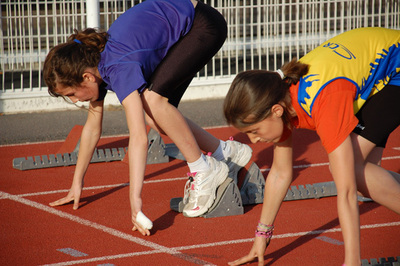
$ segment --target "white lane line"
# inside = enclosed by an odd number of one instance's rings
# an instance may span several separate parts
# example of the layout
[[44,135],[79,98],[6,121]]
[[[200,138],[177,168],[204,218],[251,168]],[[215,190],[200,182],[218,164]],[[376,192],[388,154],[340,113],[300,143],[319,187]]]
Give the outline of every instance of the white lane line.
[[[320,167],[321,166],[329,166],[329,162],[324,162],[326,163],[316,163],[312,164],[296,165],[293,166],[293,169],[302,168]],[[388,157],[383,157],[382,160],[391,160],[400,159],[400,156],[392,156]],[[260,169],[262,173],[263,172],[270,171],[270,168],[265,168],[267,169]]]
[[75,257],[83,257],[88,256],[88,254],[81,252],[72,248],[60,248],[62,249],[57,249],[57,251],[61,252],[68,255]]
[[27,199],[0,191],[0,197],[9,199],[46,212],[57,216],[77,223],[81,225],[87,226],[95,229],[134,243],[157,250],[162,253],[166,253],[190,262],[201,265],[212,265],[212,264],[182,253],[172,248],[172,249],[155,243],[150,241],[147,241],[105,226],[85,219],[79,217],[71,214],[60,211],[50,207]]
[[105,261],[118,259],[127,258],[138,256],[149,255],[162,253],[162,251],[158,250],[151,250],[153,251],[136,252],[123,254],[104,256],[100,257],[96,257],[88,259],[80,260],[68,261],[51,264],[45,264],[41,266],[55,266],[74,265],[88,263],[90,263],[100,261]]
[[[50,266],[71,265],[87,263],[98,261],[112,260],[131,257],[161,253],[161,251],[157,250],[151,250],[153,251],[137,252],[105,256],[87,259],[71,261],[56,263],[58,264],[48,264],[45,266]],[[249,243],[254,241],[254,238],[249,238],[245,239],[239,239],[235,240],[223,241],[211,243],[199,244],[187,246],[183,246],[172,248],[175,250],[179,251],[205,248],[221,246],[225,246],[234,244]],[[332,228],[334,229],[319,230],[307,231],[303,232],[291,233],[282,234],[273,236],[273,239],[278,239],[291,238],[308,235],[318,235],[328,233],[342,232],[340,228]],[[400,221],[394,222],[378,224],[362,225],[360,228],[361,230],[366,229],[386,227],[391,227],[400,226]]]
[[325,236],[319,236],[315,238],[318,239],[322,241],[326,242],[330,244],[337,245],[342,246],[340,245],[344,245],[344,242],[340,241],[336,239]]
[[[47,191],[31,193],[20,194],[15,196],[23,197],[36,196],[51,194],[64,193],[70,192],[69,191],[69,189],[63,189],[61,190]],[[129,183],[118,183],[120,184],[104,185],[100,186],[84,187],[83,190],[96,190],[100,189],[111,188],[129,186]],[[161,179],[144,181],[144,184],[171,182],[181,180],[185,180],[188,178],[186,177],[176,177],[178,178],[173,178]]]
[[[176,247],[173,249],[178,250],[184,250],[202,248],[218,246],[236,244],[254,241],[254,238],[250,238],[246,239],[240,239],[236,240],[224,241],[212,243],[201,244],[188,246]],[[341,232],[341,228],[331,228],[333,229],[317,230],[309,231],[293,233],[289,233],[277,235],[272,236],[273,239],[279,239],[296,237],[308,235],[317,235],[326,233],[330,233]],[[400,226],[400,221],[394,222],[378,224],[364,225],[360,226],[360,229],[367,229],[385,227],[389,227]]]

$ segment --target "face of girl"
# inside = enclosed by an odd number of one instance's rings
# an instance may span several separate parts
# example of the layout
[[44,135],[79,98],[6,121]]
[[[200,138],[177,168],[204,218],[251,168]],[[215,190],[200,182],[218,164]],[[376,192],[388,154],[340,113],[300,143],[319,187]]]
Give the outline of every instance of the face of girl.
[[56,91],[61,95],[69,98],[70,101],[74,103],[79,102],[77,101],[84,102],[88,101],[92,102],[97,100],[99,96],[99,91],[97,82],[95,82],[95,78],[89,75],[92,75],[89,73],[85,73],[84,76],[84,80],[79,86],[75,87],[67,87],[57,86]]
[[263,120],[259,122],[243,128],[239,129],[242,133],[246,133],[252,143],[262,142],[269,143],[277,143],[281,139],[284,129],[284,123],[282,119],[283,107],[279,105],[274,105],[271,110],[272,110],[271,114]]

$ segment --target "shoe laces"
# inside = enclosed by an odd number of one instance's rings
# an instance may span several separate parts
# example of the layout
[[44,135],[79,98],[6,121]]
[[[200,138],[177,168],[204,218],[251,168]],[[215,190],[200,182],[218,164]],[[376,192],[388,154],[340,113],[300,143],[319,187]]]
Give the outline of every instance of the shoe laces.
[[188,202],[190,195],[190,191],[193,190],[194,190],[194,178],[197,173],[198,172],[191,173],[189,172],[187,173],[188,179],[185,185],[184,192],[184,197],[183,202],[186,203]]

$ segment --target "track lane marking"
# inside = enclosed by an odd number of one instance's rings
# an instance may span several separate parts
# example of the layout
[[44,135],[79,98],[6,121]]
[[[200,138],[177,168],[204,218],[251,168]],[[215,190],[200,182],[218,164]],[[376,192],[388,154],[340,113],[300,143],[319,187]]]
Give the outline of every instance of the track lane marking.
[[[108,233],[107,230],[112,230],[116,232],[116,235],[112,233],[111,234],[121,238],[120,234],[126,234],[113,229],[109,228],[75,216],[54,209],[45,205],[22,198],[25,197],[43,195],[69,192],[69,189],[61,189],[63,190],[46,191],[42,192],[19,194],[21,195],[13,195],[0,191],[0,199],[10,199],[51,213],[63,218],[66,218],[73,221],[76,219],[84,221],[83,225],[86,225]],[[169,248],[153,243],[156,247],[153,251],[141,252],[137,252],[119,255],[94,258],[82,261],[85,262],[97,261],[107,259],[129,257],[150,254],[161,253],[165,253],[173,255],[175,254],[179,256],[175,251],[205,247],[216,246],[249,242],[253,241],[254,238],[244,239],[197,245],[172,248]],[[310,234],[320,234],[321,232],[326,233],[340,231],[340,229],[329,229],[331,230],[310,231],[308,232],[292,233],[274,236],[272,238],[280,238],[300,236]],[[151,180],[144,181],[145,184],[176,181],[181,180],[186,180],[188,177],[179,177],[174,178]],[[108,188],[112,188],[120,186],[128,186],[130,183],[122,183],[110,185],[96,186],[84,188],[84,190],[92,190]],[[396,226],[400,225],[400,222],[394,222],[396,223],[369,225],[360,226],[360,229],[383,227],[384,226]],[[310,164],[293,166],[293,168],[304,168],[326,166],[330,163],[317,163],[315,164]],[[143,240],[127,234],[128,238],[123,238],[129,240],[129,238],[134,238],[133,242],[141,245],[143,241],[150,244],[144,244],[142,245],[150,247],[152,242]],[[382,160],[388,160],[399,159],[400,156],[393,156],[389,157],[383,157]],[[202,261],[195,258],[196,264],[209,265],[213,265],[206,262]],[[52,265],[72,265],[78,263],[71,262],[66,263],[56,264],[49,264]],[[271,170],[269,169],[260,169],[263,172]],[[179,253],[186,257],[188,255]],[[90,224],[97,225],[95,226],[90,226]],[[137,243],[136,240],[140,240]],[[161,249],[157,249],[158,246]]]
[[158,251],[161,253],[165,253],[199,265],[213,265],[213,264],[180,252],[177,250],[160,245],[156,243],[139,238],[117,230],[79,217],[65,212],[60,211],[46,205],[4,192],[0,191],[0,198],[7,199],[24,204],[31,207],[38,209],[57,216],[77,223],[81,225],[87,226],[103,232],[120,238]]
[[[146,255],[158,254],[163,252],[157,250],[151,250],[153,251],[136,252],[114,255],[98,257],[87,259],[71,261],[67,261],[54,264],[47,264],[42,266],[52,266],[71,265],[87,263],[98,261],[111,260],[132,257]],[[171,249],[180,251],[213,247],[230,245],[234,244],[249,243],[254,241],[254,238],[247,238],[245,239],[240,239],[234,240],[222,241],[211,243],[200,244],[185,246],[175,247]],[[333,229],[319,230],[309,231],[293,233],[288,233],[277,235],[273,235],[272,239],[280,239],[298,237],[308,235],[316,235],[328,233],[332,233],[341,232],[341,228],[331,228]],[[370,229],[386,227],[391,227],[400,226],[400,221],[395,222],[376,224],[364,225],[360,226],[360,230],[366,229]]]
[[[179,252],[179,251],[226,245],[252,242],[254,238],[241,239],[235,240],[217,242],[170,248],[148,241],[142,239],[96,223],[65,212],[60,211],[46,205],[29,200],[19,196],[0,191],[0,198],[12,200],[40,210],[53,214],[61,218],[64,218],[109,234],[153,249],[152,251],[139,252],[94,258],[83,260],[58,263],[48,265],[72,265],[81,263],[90,262],[136,256],[160,253],[166,253],[200,265],[214,265],[210,263]],[[332,229],[320,230],[274,235],[273,238],[277,239],[302,236],[307,235],[313,235],[327,233],[340,232],[341,228],[334,228]],[[360,226],[360,229],[366,229],[395,226],[400,226],[400,221],[396,222],[378,224],[364,225]]]

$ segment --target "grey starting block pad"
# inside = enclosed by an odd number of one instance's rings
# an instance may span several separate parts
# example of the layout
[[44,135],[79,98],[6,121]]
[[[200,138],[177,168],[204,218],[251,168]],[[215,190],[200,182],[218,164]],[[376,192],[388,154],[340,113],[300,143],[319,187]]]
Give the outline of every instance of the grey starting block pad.
[[264,196],[265,180],[258,166],[253,162],[249,168],[244,178],[244,182],[240,189],[241,198],[242,198],[243,205],[258,204],[263,202]]
[[[79,141],[73,152],[69,153],[31,156],[26,158],[22,157],[13,159],[13,168],[20,170],[26,170],[57,167],[76,165],[79,148]],[[148,137],[149,142],[148,151],[147,164],[151,164],[168,162],[170,156],[177,159],[186,160],[175,144],[164,144],[164,143],[160,135],[154,130],[150,130]],[[122,148],[102,149],[96,149],[93,154],[91,161],[91,163],[103,162],[122,161],[127,153],[128,151],[128,147]]]
[[[218,188],[216,192],[216,198],[213,204],[207,212],[201,217],[210,218],[235,215],[240,215],[244,213],[243,205],[263,203],[264,194],[265,180],[258,166],[253,162],[245,175],[243,184],[240,190],[236,184],[234,183],[232,178],[227,178]],[[170,199],[170,206],[172,210],[179,212],[183,211],[184,206],[182,197]]]
[[[71,152],[73,153],[56,154],[44,155],[40,156],[28,157],[17,158],[13,159],[13,168],[20,170],[24,170],[55,167],[75,165],[77,161],[77,152]],[[112,149],[96,149],[93,154],[91,161],[91,163],[103,162],[120,161],[123,159],[128,149],[122,148],[114,148]]]
[[[240,190],[234,182],[229,178],[217,190],[217,196],[213,205],[207,213],[202,216],[207,218],[243,214],[243,205],[258,204],[263,202],[264,196],[265,180],[260,170],[256,164],[252,163],[247,172],[242,186]],[[289,201],[307,199],[316,199],[326,197],[337,196],[337,192],[336,187],[333,181],[329,182],[326,182],[295,186],[291,186],[288,190],[286,195],[283,201]],[[183,198],[179,197],[170,199],[170,205],[171,209],[178,212],[182,212],[184,207]],[[371,199],[363,197],[358,197],[358,201],[372,201]]]
[[298,187],[294,186],[291,186],[288,191],[284,199],[284,201],[296,200],[304,199],[319,198],[332,196],[336,196],[337,194],[336,186],[335,186],[334,182],[324,182],[322,183],[316,183],[312,185],[311,184],[303,185],[299,185]]
[[397,256],[397,260],[395,257],[382,258],[376,259],[370,259],[369,261],[366,259],[364,259],[360,262],[362,262],[361,266],[400,266],[400,256]]
[[[213,204],[205,214],[200,217],[211,218],[219,217],[236,215],[240,215],[244,213],[244,210],[239,190],[237,186],[232,179],[228,178],[217,188],[216,194],[216,198]],[[172,198],[170,201],[170,206],[172,210],[179,212],[183,212],[184,205],[182,196],[177,198]]]
[[185,158],[184,157],[175,144],[171,143],[172,144],[164,144],[164,143],[160,135],[155,130],[151,129],[148,134],[148,138],[149,144],[148,149],[147,164],[149,164],[164,163],[169,161],[169,157],[176,158],[176,159],[185,160]]
[[[334,182],[333,181],[329,182],[326,182],[303,185],[295,186],[291,186],[288,191],[284,199],[284,201],[300,200],[305,199],[316,199],[320,198],[325,197],[337,196],[337,190]],[[364,197],[358,196],[358,201],[367,202],[372,200],[368,198]]]
[[244,210],[239,190],[236,184],[228,177],[225,182],[218,187],[216,194],[216,199],[206,214],[203,215],[204,218],[210,218],[227,216],[240,215],[244,213]]

